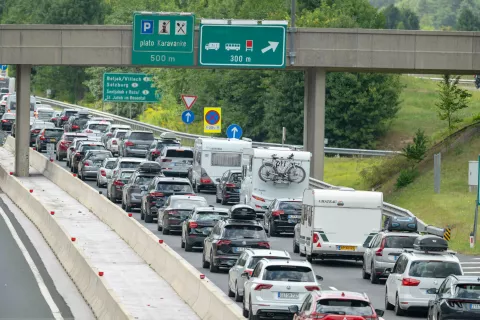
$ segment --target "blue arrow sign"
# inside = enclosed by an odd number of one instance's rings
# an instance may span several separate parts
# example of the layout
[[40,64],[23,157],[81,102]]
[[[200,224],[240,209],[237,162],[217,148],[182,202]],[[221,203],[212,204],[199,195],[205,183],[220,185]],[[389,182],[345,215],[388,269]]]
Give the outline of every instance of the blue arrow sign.
[[182,120],[185,124],[189,124],[193,122],[194,120],[194,113],[192,111],[188,110],[182,112]]
[[237,124],[233,124],[228,127],[226,132],[228,138],[233,138],[240,139],[242,136],[243,132],[242,128],[238,125]]
[[3,71],[7,70],[8,66],[9,65],[0,65],[0,70]]

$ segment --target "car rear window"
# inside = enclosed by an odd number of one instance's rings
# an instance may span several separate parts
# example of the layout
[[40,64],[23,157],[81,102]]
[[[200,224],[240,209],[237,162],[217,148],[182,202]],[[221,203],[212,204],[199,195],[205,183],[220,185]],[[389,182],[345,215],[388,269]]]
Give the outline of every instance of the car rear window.
[[154,138],[153,133],[145,132],[132,132],[129,138],[131,140],[154,140]]
[[113,169],[115,166],[116,160],[111,160],[107,162],[105,166],[106,169]]
[[140,163],[141,162],[133,162],[123,161],[121,162],[120,163],[120,168],[128,168],[135,169],[139,167]]
[[145,185],[151,182],[151,180],[155,177],[153,176],[137,176],[136,181],[135,179],[135,184],[140,185]]
[[101,150],[105,149],[104,146],[100,145],[92,145],[84,144],[82,148],[82,151],[85,152],[89,150]]
[[373,309],[369,302],[364,301],[360,300],[350,299],[322,299],[317,301],[316,310],[317,313],[326,314],[336,314],[356,316],[373,316]]
[[116,138],[120,138],[125,137],[126,133],[127,132],[117,132],[116,137]]
[[130,178],[133,174],[133,172],[121,172],[120,175],[120,179],[122,180],[126,180],[130,179]]
[[65,132],[61,129],[57,129],[51,128],[53,129],[45,129],[45,137],[53,137],[60,138],[63,134]]
[[264,230],[261,226],[251,225],[226,225],[224,232],[223,237],[229,239],[266,239],[266,235]]
[[240,153],[212,153],[211,156],[211,165],[213,166],[234,167],[241,167],[241,160],[242,154]]
[[89,127],[89,129],[103,132],[107,132],[106,131],[108,128],[108,124],[90,124]]
[[480,299],[480,286],[477,282],[477,284],[458,284],[456,287],[456,293],[458,298],[469,299],[473,299],[477,300]]
[[95,162],[100,161],[102,161],[108,158],[112,157],[112,155],[111,153],[103,152],[101,153],[97,153],[91,156],[91,160]]
[[193,193],[193,190],[190,184],[186,183],[174,182],[161,182],[157,184],[156,190],[166,192],[176,192],[189,193],[189,192]]
[[224,212],[204,211],[200,211],[198,212],[197,213],[197,221],[217,220],[221,219],[221,217],[226,217],[228,216],[228,212]]
[[88,119],[86,118],[82,118],[74,120],[73,124],[77,125],[81,127],[83,127],[88,121]]
[[3,119],[14,119],[16,118],[15,114],[4,114]]
[[456,275],[462,275],[462,273],[459,264],[454,262],[438,261],[413,261],[410,267],[409,275],[414,277],[433,278],[445,278],[451,274]]
[[416,237],[400,236],[388,236],[387,238],[386,236],[385,248],[413,248],[414,240],[415,242]]
[[79,112],[75,111],[66,111],[65,114],[67,116],[72,116],[77,114]]
[[231,175],[229,179],[229,182],[238,183],[242,182],[241,181],[242,176],[241,173],[235,173],[231,174]]
[[170,207],[177,209],[187,209],[192,210],[196,207],[199,207],[208,206],[208,204],[206,200],[196,199],[177,199],[171,201]]
[[175,149],[171,149],[166,151],[166,157],[173,158],[192,158],[193,160],[193,151],[189,150]]
[[253,269],[260,260],[264,258],[268,258],[270,260],[289,260],[289,258],[285,257],[267,256],[255,256],[254,258],[253,256],[246,268]]
[[279,207],[280,210],[289,211],[298,211],[302,209],[302,202],[280,202]]
[[277,281],[300,282],[315,282],[313,272],[311,268],[303,266],[279,265],[274,265],[270,266],[267,266],[263,276],[263,280],[272,281]]

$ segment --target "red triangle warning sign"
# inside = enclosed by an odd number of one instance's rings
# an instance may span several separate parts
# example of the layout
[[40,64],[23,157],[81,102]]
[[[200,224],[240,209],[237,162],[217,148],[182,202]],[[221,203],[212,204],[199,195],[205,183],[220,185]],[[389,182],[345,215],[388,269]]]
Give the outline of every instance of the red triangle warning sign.
[[196,101],[197,100],[197,96],[189,95],[181,95],[182,101],[184,102],[186,109],[190,110]]

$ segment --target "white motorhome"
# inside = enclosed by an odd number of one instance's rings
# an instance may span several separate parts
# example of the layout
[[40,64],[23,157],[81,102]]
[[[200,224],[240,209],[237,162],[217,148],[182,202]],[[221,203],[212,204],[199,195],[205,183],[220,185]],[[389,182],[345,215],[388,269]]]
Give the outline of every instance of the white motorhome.
[[365,249],[363,245],[369,235],[378,233],[382,228],[382,218],[383,192],[357,191],[350,188],[342,188],[338,190],[309,189],[304,191],[302,213],[300,223],[300,235],[299,239],[300,255],[307,255],[307,260],[312,261],[313,258],[320,258],[347,259],[362,260]]
[[242,161],[242,181],[240,195],[240,203],[248,204],[254,208],[258,214],[262,215],[266,210],[274,199],[279,198],[302,198],[305,189],[308,189],[309,182],[311,153],[304,151],[296,151],[289,148],[270,147],[268,148],[258,148],[248,149],[243,152]]
[[226,171],[233,169],[240,169],[242,161],[242,152],[246,149],[252,148],[252,141],[235,139],[209,138],[200,137],[195,140],[194,149],[194,161],[189,178],[195,190],[208,189],[216,189],[218,181]]

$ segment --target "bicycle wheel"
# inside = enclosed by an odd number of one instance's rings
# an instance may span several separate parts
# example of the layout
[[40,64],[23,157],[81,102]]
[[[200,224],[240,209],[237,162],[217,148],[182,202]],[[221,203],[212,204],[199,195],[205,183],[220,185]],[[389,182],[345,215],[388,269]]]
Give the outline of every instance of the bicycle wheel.
[[265,182],[271,181],[276,176],[276,172],[271,163],[264,163],[259,169],[259,170],[258,174],[261,180]]
[[302,182],[305,180],[306,173],[304,169],[302,167],[298,166],[295,165],[295,166],[290,167],[286,173],[287,179],[291,182],[301,183]]

